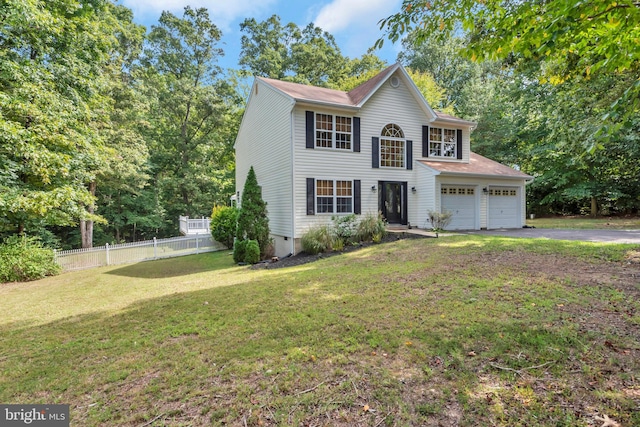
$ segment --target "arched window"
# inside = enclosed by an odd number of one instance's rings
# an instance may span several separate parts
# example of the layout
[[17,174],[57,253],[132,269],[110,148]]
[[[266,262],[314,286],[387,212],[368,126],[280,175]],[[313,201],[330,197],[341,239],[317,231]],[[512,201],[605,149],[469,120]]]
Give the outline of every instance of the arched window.
[[382,129],[380,140],[380,167],[386,167],[405,168],[405,151],[406,141],[402,129],[395,124],[388,124]]

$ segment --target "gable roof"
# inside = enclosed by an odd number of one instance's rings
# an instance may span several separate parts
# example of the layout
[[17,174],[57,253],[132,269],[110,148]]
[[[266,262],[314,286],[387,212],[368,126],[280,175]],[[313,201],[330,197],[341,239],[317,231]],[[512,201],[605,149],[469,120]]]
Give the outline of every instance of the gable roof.
[[395,64],[385,69],[372,78],[348,92],[284,81],[261,77],[256,79],[270,86],[296,102],[325,105],[334,107],[354,109],[359,109],[368,101],[389,78],[397,72],[398,77],[402,79],[424,112],[431,121],[439,119],[463,125],[472,126],[476,123],[470,122],[447,115],[443,115],[433,110],[426,101],[404,68],[399,64]]
[[513,178],[529,180],[534,178],[533,177],[520,171],[507,166],[487,158],[475,153],[471,152],[469,163],[448,162],[442,161],[419,160],[418,162],[442,174],[451,175],[463,175],[486,176],[506,178]]
[[465,120],[439,111],[435,111],[437,118],[438,121],[443,122],[458,124],[475,127],[477,123]]

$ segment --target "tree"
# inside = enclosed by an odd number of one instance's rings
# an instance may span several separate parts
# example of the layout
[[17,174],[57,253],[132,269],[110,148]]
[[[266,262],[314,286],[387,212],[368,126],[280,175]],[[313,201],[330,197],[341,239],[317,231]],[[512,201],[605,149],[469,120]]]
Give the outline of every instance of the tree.
[[269,221],[267,214],[267,205],[262,196],[261,188],[258,184],[257,177],[252,166],[248,173],[243,190],[241,207],[238,215],[237,236],[238,240],[256,240],[260,248],[261,257],[265,256],[268,247],[271,242],[270,238]]
[[370,51],[361,58],[352,60],[342,55],[333,36],[310,23],[302,29],[292,22],[282,26],[279,16],[274,15],[261,23],[252,18],[245,20],[240,26],[245,35],[242,36],[242,47],[239,63],[244,69],[256,76],[292,81],[297,83],[348,90],[365,81],[361,76],[372,76],[385,67],[385,63]]
[[451,114],[455,113],[451,105],[446,105],[446,90],[438,85],[431,74],[424,72],[416,71],[409,69],[407,72],[429,104],[429,105],[437,110]]
[[[640,103],[640,42],[640,4],[633,0],[624,0],[617,2],[585,2],[578,0],[554,0],[542,2],[534,0],[511,2],[489,0],[479,3],[473,0],[403,0],[401,11],[380,21],[381,29],[385,29],[385,36],[395,42],[404,34],[412,33],[413,41],[418,44],[431,35],[445,38],[461,29],[469,36],[469,42],[462,51],[473,60],[541,61],[545,62],[543,81],[557,84],[576,78],[587,78],[611,75],[623,76],[628,83],[611,102],[603,118],[608,121],[598,129],[609,135],[622,124],[618,119],[631,120],[637,113]],[[381,37],[375,45],[380,46],[385,42]]]
[[150,126],[145,136],[151,143],[152,176],[165,211],[164,234],[176,233],[176,221],[179,215],[199,216],[208,214],[211,204],[224,204],[225,200],[215,200],[215,195],[222,186],[230,192],[224,198],[233,193],[231,177],[232,169],[234,132],[239,121],[237,105],[239,101],[231,86],[218,78],[220,71],[216,61],[223,51],[216,47],[222,33],[211,21],[205,8],[193,9],[187,6],[181,19],[168,12],[163,12],[158,25],[152,27],[142,61],[142,73],[147,95],[152,101],[150,116]]
[[95,180],[95,169],[105,157],[103,140],[97,125],[102,120],[99,108],[103,100],[102,91],[105,80],[103,69],[117,41],[113,33],[110,3],[99,0],[28,2],[9,0],[4,2],[0,12],[0,89],[0,202],[0,227],[7,232],[37,231],[38,226],[75,225],[81,220],[101,219],[85,208],[95,204],[90,184]]

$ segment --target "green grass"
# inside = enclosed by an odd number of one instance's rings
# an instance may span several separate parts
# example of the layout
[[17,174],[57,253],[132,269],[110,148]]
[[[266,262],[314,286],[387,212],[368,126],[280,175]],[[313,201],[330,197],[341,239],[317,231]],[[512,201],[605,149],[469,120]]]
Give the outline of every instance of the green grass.
[[595,414],[606,414],[623,425],[639,425],[640,379],[639,265],[629,262],[640,250],[638,246],[504,238],[485,236],[453,236],[439,239],[407,240],[374,246],[297,267],[259,271],[233,265],[228,251],[70,273],[36,282],[0,285],[0,403],[70,403],[72,426],[312,425],[365,426],[420,425],[593,426]]
[[640,229],[640,217],[607,217],[593,218],[582,216],[573,216],[569,217],[559,217],[527,219],[526,224],[538,228],[573,229],[601,229],[624,230],[636,230]]

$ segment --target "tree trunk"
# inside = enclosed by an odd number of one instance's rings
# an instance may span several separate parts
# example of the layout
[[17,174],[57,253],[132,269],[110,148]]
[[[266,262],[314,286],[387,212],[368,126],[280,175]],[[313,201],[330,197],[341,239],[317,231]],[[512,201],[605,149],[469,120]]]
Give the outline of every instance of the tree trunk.
[[591,214],[590,216],[595,218],[597,216],[598,210],[597,198],[594,196],[592,196],[591,199]]
[[[93,248],[93,228],[94,222],[91,220],[80,220],[80,230],[81,236],[82,248]],[[93,197],[95,196],[96,190],[96,181],[89,183],[89,190]],[[93,214],[95,210],[93,203],[86,209],[89,214]]]

